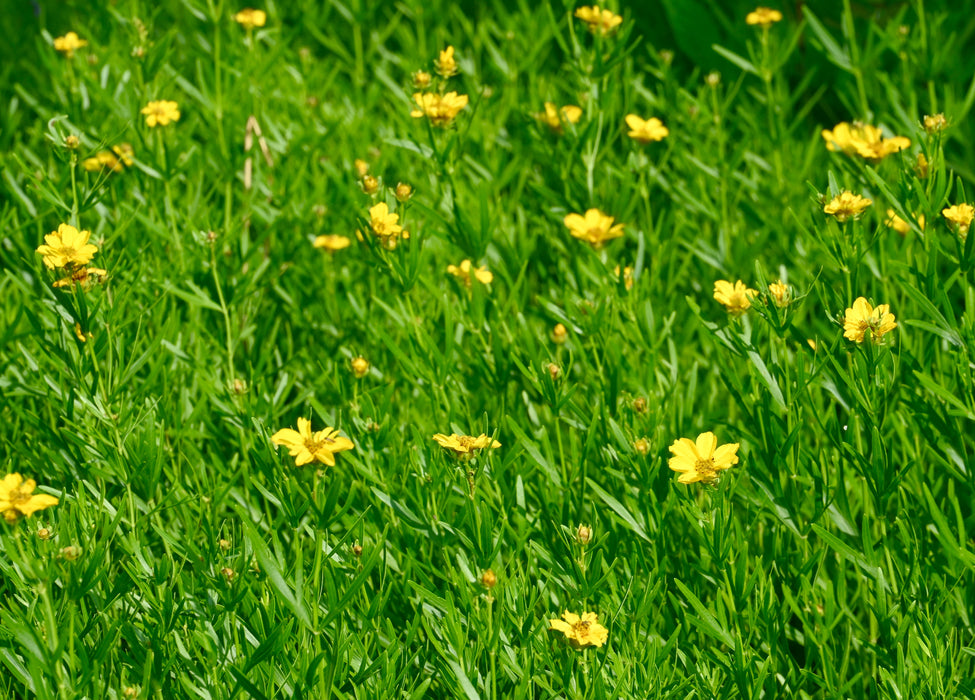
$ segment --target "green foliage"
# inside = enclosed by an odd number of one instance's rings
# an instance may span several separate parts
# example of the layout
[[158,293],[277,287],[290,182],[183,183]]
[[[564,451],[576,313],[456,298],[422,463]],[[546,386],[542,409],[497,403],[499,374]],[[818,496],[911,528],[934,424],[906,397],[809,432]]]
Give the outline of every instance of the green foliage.
[[[2,471],[34,479],[61,503],[0,529],[0,697],[73,698],[822,698],[975,697],[975,375],[975,234],[963,239],[941,215],[944,207],[973,200],[975,84],[971,13],[954,3],[809,3],[766,30],[744,24],[749,5],[701,0],[625,7],[616,33],[593,35],[565,3],[268,2],[266,26],[244,29],[225,0],[106,3],[21,3],[0,62],[0,408]],[[58,287],[35,249],[63,222],[90,231],[106,281]],[[739,461],[715,486],[676,483],[667,446],[706,431],[739,446]],[[448,129],[413,116],[413,77],[453,44],[461,73],[432,86],[471,97]],[[299,467],[270,437],[301,419],[338,428],[356,444],[331,466]],[[827,150],[821,131],[858,119],[913,142],[878,162]],[[878,343],[844,339],[844,313],[859,296],[889,306],[899,325]],[[606,646],[577,651],[546,628],[564,612],[596,611],[609,632]],[[562,219],[593,207],[626,224],[625,235],[596,250],[569,235]],[[733,318],[712,297],[718,279],[742,280],[757,291],[746,314]],[[503,446],[456,460],[431,439],[437,433],[493,436]],[[385,244],[370,231],[370,206],[385,201],[411,235]],[[843,189],[874,201],[862,217],[839,223],[822,206]],[[629,113],[662,119],[670,134],[644,146],[626,136]],[[179,121],[149,129],[139,111],[151,100],[177,101]],[[581,119],[552,130],[536,117],[547,103],[581,106]],[[117,172],[83,163],[127,142],[134,161]],[[466,258],[494,276],[468,286],[446,272]],[[69,58],[52,47],[68,30],[90,42]],[[351,246],[332,252],[312,246],[325,233],[349,237]],[[920,120],[942,111],[949,128],[928,134]],[[356,159],[378,179],[378,192],[366,194]],[[768,284],[789,284],[789,305],[778,306]],[[593,542],[579,542],[578,525],[593,525]],[[361,356],[371,368],[359,379],[350,364]],[[410,200],[395,197],[398,182],[414,187]]]

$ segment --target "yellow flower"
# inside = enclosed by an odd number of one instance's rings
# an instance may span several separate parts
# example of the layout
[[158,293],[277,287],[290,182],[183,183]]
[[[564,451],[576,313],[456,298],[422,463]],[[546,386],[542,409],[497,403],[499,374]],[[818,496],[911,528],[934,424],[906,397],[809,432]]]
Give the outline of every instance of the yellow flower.
[[943,113],[939,113],[934,115],[926,115],[923,119],[923,125],[928,134],[933,134],[942,131],[949,125]]
[[88,41],[80,39],[76,32],[70,31],[64,36],[55,38],[53,41],[54,48],[58,51],[64,53],[67,58],[73,58],[75,50],[82,48],[88,45]]
[[353,449],[354,445],[350,439],[338,435],[338,430],[331,427],[312,433],[310,420],[302,418],[297,419],[298,431],[287,429],[278,430],[271,438],[273,444],[287,446],[290,456],[295,457],[296,467],[313,462],[320,462],[333,467],[335,463],[334,453]]
[[345,236],[333,234],[317,236],[313,244],[314,248],[322,248],[330,252],[334,252],[346,248],[351,244],[351,240]]
[[148,127],[165,126],[172,122],[178,121],[181,117],[177,102],[172,101],[163,100],[159,101],[150,101],[140,112],[146,116],[146,124]]
[[481,268],[473,267],[470,260],[466,259],[459,266],[449,265],[447,268],[447,272],[455,277],[467,288],[471,288],[472,282],[472,277],[482,284],[490,284],[493,280],[493,274],[485,268]]
[[597,612],[585,612],[580,616],[567,611],[562,614],[561,619],[549,620],[549,629],[562,633],[568,642],[574,649],[579,650],[590,647],[601,647],[606,643],[608,636],[608,630],[597,621]]
[[399,182],[396,186],[394,193],[397,200],[402,203],[407,201],[412,197],[413,193],[412,186],[406,183]]
[[678,481],[684,484],[699,482],[711,485],[718,480],[720,470],[728,469],[739,462],[737,454],[739,443],[731,443],[718,446],[716,436],[709,431],[699,435],[695,442],[688,438],[679,438],[668,448],[674,456],[669,459],[668,465],[670,469],[680,474]]
[[363,357],[360,356],[355,358],[351,362],[351,368],[356,378],[362,378],[367,374],[371,364]]
[[849,155],[857,155],[873,162],[878,162],[888,155],[910,147],[911,141],[904,137],[895,136],[889,139],[885,139],[881,130],[874,126],[855,122],[851,124],[842,121],[832,130],[822,130],[822,136],[826,141],[827,149],[833,151],[840,150]]
[[452,91],[442,95],[434,93],[414,93],[413,98],[420,108],[411,112],[411,117],[418,118],[427,117],[433,126],[444,127],[450,125],[461,110],[467,106],[469,99],[467,95],[461,95]]
[[429,87],[433,78],[427,71],[418,70],[412,74],[413,83],[416,88],[421,89],[425,89]]
[[85,170],[90,172],[105,169],[115,173],[119,173],[123,172],[124,168],[133,165],[133,149],[131,145],[127,143],[114,146],[111,151],[102,151],[93,156],[82,161],[82,166]]
[[[886,226],[890,227],[902,235],[906,235],[910,230],[910,224],[899,217],[893,209],[887,209],[887,217]],[[925,230],[925,218],[923,214],[915,215],[918,225],[921,230]]]
[[52,286],[55,288],[60,288],[70,286],[76,283],[82,284],[83,288],[88,289],[107,275],[107,270],[98,268],[82,267],[73,268],[70,274],[54,282]]
[[780,11],[764,7],[759,7],[746,15],[746,24],[751,25],[758,25],[766,29],[773,24],[782,20],[783,16]]
[[578,123],[582,115],[582,108],[572,105],[567,105],[559,109],[556,104],[549,102],[545,102],[545,112],[535,113],[532,116],[544,124],[555,133],[562,134],[564,122],[572,124]]
[[31,495],[37,485],[33,479],[24,480],[19,473],[12,473],[5,476],[0,482],[0,511],[7,523],[13,524],[22,516],[30,516],[35,512],[58,504],[59,499],[53,496],[42,494]]
[[975,216],[975,208],[966,203],[946,207],[942,212],[943,216],[952,224],[957,227],[959,233],[963,238],[967,237],[967,234]]
[[79,232],[77,228],[68,224],[62,223],[56,232],[52,232],[45,236],[45,243],[37,248],[36,252],[42,255],[44,264],[50,269],[54,269],[69,266],[83,266],[90,262],[93,256],[98,250],[97,246],[88,243],[90,236],[90,231],[84,230]]
[[381,202],[369,208],[370,220],[370,226],[374,234],[381,239],[382,244],[389,249],[395,248],[397,239],[400,236],[406,237],[405,233],[402,228],[398,223],[399,215],[394,213],[389,212],[388,206],[385,202]]
[[593,528],[588,525],[578,524],[575,534],[575,538],[578,543],[585,546],[591,543],[593,539]]
[[453,434],[449,436],[437,433],[431,438],[455,457],[463,461],[467,461],[475,457],[480,450],[487,448],[495,449],[501,447],[501,443],[484,434],[475,437],[471,436]]
[[872,204],[872,200],[852,193],[844,190],[825,205],[823,210],[826,214],[834,216],[840,222],[844,222],[851,217],[855,218],[861,215],[865,209]]
[[748,288],[740,279],[733,284],[725,280],[719,280],[714,283],[714,299],[723,305],[730,314],[739,315],[750,309],[751,304],[750,296],[751,297],[757,294],[757,290]]
[[360,159],[354,159],[354,166],[360,178],[365,177],[369,173],[370,167],[369,163],[364,160]]
[[364,193],[371,196],[377,192],[379,188],[379,180],[374,176],[367,174],[361,178],[360,184]]
[[614,13],[608,9],[602,9],[597,5],[590,7],[581,7],[575,10],[574,15],[586,23],[590,32],[599,35],[605,36],[615,31],[622,22],[622,17]]
[[[630,266],[626,266],[622,271],[622,276],[624,284],[626,290],[631,290],[634,284],[633,273],[633,268]],[[614,273],[616,277],[618,281],[621,276],[621,269],[618,264],[614,269]]]
[[265,26],[267,17],[265,11],[256,9],[247,8],[240,11],[233,16],[233,19],[246,29],[251,30],[256,27],[261,27]]
[[854,302],[852,308],[846,309],[844,324],[844,337],[859,344],[865,340],[868,332],[871,341],[877,344],[882,343],[882,337],[897,327],[894,315],[889,313],[889,305],[885,304],[878,305],[875,309],[864,297],[859,297]]
[[633,442],[633,447],[635,451],[641,455],[645,456],[649,453],[651,446],[649,441],[646,437],[641,437]]
[[629,137],[643,144],[663,140],[669,133],[668,128],[663,125],[660,119],[655,117],[645,120],[634,114],[630,114],[625,117],[625,121],[630,130],[628,134]]
[[444,78],[448,78],[458,73],[458,66],[454,57],[454,47],[449,45],[445,49],[440,52],[438,59],[434,61],[436,72]]
[[919,151],[915,170],[919,178],[924,179],[928,177],[929,169],[929,163],[924,153]]
[[779,280],[769,284],[769,292],[773,300],[777,307],[782,308],[787,307],[790,302],[790,291],[788,286]]
[[600,210],[593,208],[588,210],[584,216],[574,213],[564,216],[564,223],[569,229],[572,236],[586,241],[595,249],[600,248],[608,241],[623,235],[624,224],[613,225],[614,218],[604,214]]

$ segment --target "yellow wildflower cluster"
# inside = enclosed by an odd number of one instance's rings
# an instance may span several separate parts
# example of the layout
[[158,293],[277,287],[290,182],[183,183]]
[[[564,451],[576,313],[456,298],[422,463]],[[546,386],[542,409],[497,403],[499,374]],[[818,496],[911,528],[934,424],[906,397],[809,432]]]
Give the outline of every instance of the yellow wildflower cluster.
[[265,11],[257,9],[246,8],[234,14],[233,19],[245,29],[248,30],[265,26],[267,18]]
[[975,208],[971,205],[966,203],[946,207],[941,213],[945,218],[955,229],[960,236],[965,239],[975,216]]
[[857,218],[873,203],[870,199],[845,190],[824,205],[823,211],[827,214],[835,217],[836,220],[842,223],[852,218]]
[[534,113],[532,116],[547,127],[554,133],[561,134],[564,129],[564,124],[575,124],[579,122],[583,112],[580,107],[573,105],[566,105],[560,108],[555,103],[549,102],[544,103],[544,112]]
[[463,286],[469,289],[472,287],[472,280],[476,280],[482,284],[490,284],[493,280],[493,274],[485,268],[474,267],[469,259],[464,259],[459,266],[451,265],[447,266],[447,272],[457,279]]
[[151,101],[140,111],[146,117],[146,125],[151,128],[158,126],[166,126],[171,122],[175,122],[179,120],[181,115],[178,105],[175,101],[159,100],[161,101]]
[[764,7],[759,7],[746,15],[746,24],[755,26],[756,25],[766,29],[773,24],[782,20],[783,16],[780,11]]
[[646,120],[634,114],[630,114],[625,117],[625,121],[630,130],[627,135],[631,138],[643,144],[659,141],[665,138],[669,133],[668,127],[664,126],[660,119],[655,117]]
[[409,239],[409,233],[399,223],[399,214],[390,212],[388,205],[384,202],[380,202],[369,209],[369,225],[373,234],[380,239],[382,246],[388,250],[395,249],[400,238]]
[[576,9],[574,16],[584,22],[591,33],[602,36],[606,36],[614,33],[622,22],[622,17],[607,9],[602,9],[597,5],[589,7],[585,6]]
[[442,78],[441,89],[436,92],[424,92],[432,83],[430,75],[424,71],[418,71],[413,74],[414,85],[421,90],[412,96],[418,108],[411,111],[412,118],[427,118],[433,127],[445,128],[451,125],[457,116],[469,103],[468,96],[455,91],[443,92],[446,81],[460,71],[454,55],[454,46],[447,46],[434,62],[436,71]]
[[891,138],[884,138],[883,133],[878,127],[857,122],[852,123],[842,122],[835,126],[833,130],[822,130],[822,136],[826,142],[827,148],[832,151],[841,151],[849,155],[857,155],[872,162],[878,162],[887,156],[910,147],[912,142],[905,137],[896,136]]
[[488,448],[495,449],[501,447],[501,443],[484,434],[477,436],[460,435],[456,434],[447,435],[438,433],[433,436],[433,440],[437,442],[442,448],[456,458],[462,461],[467,461],[477,456],[481,450]]

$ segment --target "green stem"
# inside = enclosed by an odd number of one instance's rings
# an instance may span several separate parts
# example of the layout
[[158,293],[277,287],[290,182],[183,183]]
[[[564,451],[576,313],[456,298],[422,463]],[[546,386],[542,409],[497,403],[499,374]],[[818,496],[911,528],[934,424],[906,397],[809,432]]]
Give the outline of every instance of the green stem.
[[235,379],[235,368],[233,344],[233,336],[232,325],[228,307],[226,303],[218,271],[216,255],[216,248],[215,244],[211,244],[211,269],[218,297],[219,303],[224,320],[225,332],[225,341],[228,365],[229,381],[229,385],[233,386]]

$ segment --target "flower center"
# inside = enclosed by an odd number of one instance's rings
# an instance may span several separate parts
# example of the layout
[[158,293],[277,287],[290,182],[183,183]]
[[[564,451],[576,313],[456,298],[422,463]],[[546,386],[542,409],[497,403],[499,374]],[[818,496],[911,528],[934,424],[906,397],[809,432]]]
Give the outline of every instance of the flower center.
[[698,459],[695,463],[695,471],[702,477],[702,481],[710,481],[714,479],[716,472],[713,458],[706,459]]
[[306,439],[304,443],[306,449],[313,454],[323,447],[334,443],[334,440],[326,438],[322,440]]
[[584,636],[588,634],[591,621],[581,620],[574,625],[573,626],[573,633],[577,636]]
[[31,497],[31,494],[19,487],[9,492],[8,500],[13,504],[24,503],[30,501]]

